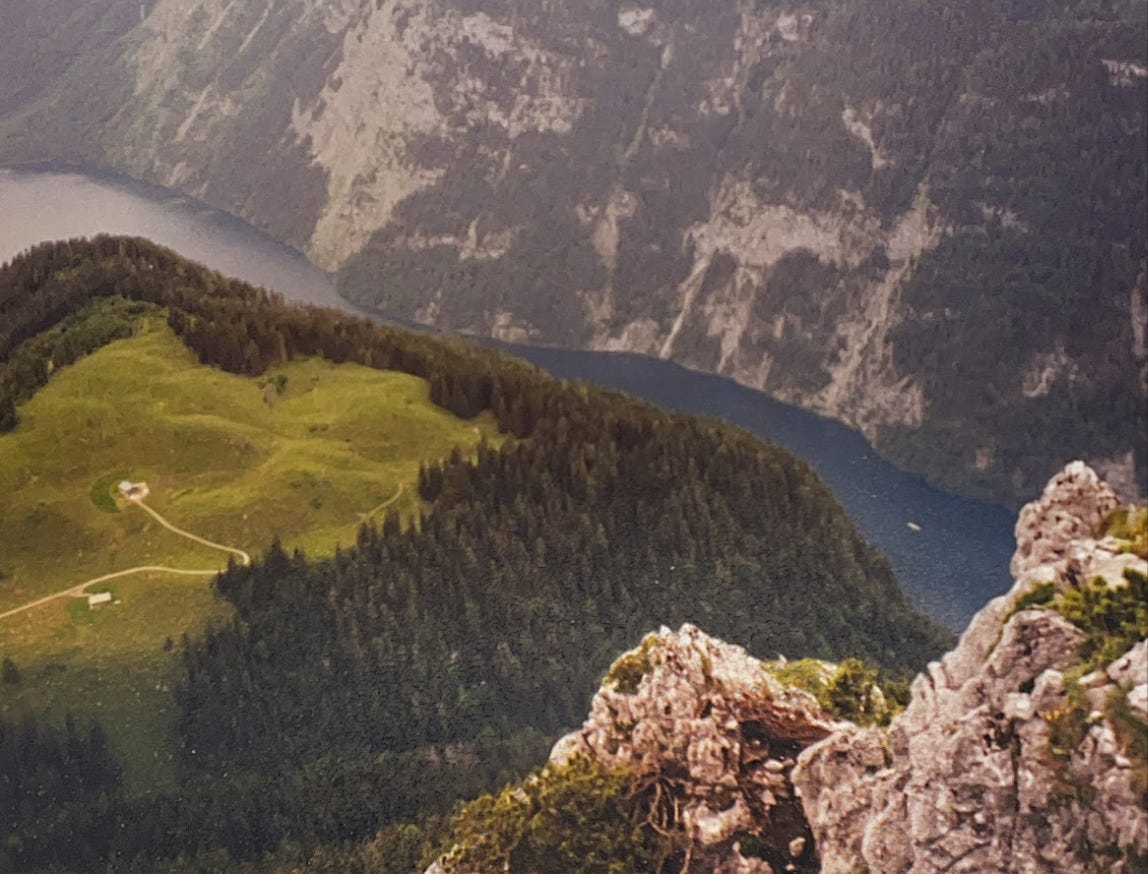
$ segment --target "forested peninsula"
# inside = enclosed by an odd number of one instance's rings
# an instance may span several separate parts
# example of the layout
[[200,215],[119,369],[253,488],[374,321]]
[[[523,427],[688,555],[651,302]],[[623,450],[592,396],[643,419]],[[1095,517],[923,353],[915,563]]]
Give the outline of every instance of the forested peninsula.
[[0,428],[19,429],[21,405],[60,368],[133,331],[141,313],[160,314],[203,363],[252,376],[293,358],[312,356],[404,372],[428,381],[432,402],[465,419],[489,410],[505,439],[424,467],[419,476],[420,511],[363,525],[354,543],[323,559],[264,543],[251,567],[233,565],[212,583],[232,617],[173,643],[180,657],[177,790],[142,798],[126,791],[99,725],[0,724],[0,869],[23,871],[410,871],[442,849],[443,818],[456,802],[497,788],[543,762],[553,740],[579,722],[612,659],[651,628],[694,622],[762,657],[863,658],[896,682],[945,650],[952,636],[910,607],[885,559],[863,540],[811,468],[788,454],[721,422],[667,413],[620,394],[553,379],[530,365],[460,341],[412,333],[329,311],[287,306],[273,294],[223,277],[142,239],[105,237],[39,246],[0,268]]

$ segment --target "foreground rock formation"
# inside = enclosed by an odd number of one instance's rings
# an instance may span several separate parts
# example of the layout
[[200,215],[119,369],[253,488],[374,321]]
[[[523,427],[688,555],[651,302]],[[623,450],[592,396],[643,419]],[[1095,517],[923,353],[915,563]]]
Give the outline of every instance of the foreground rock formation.
[[[1066,676],[1077,664],[1085,633],[1049,606],[1024,607],[1019,600],[1050,583],[1059,595],[1101,576],[1111,588],[1125,585],[1125,569],[1148,573],[1145,561],[1120,549],[1115,541],[1095,539],[1099,528],[1119,502],[1091,469],[1077,463],[1068,466],[1020,516],[1013,570],[1018,577],[1011,591],[987,605],[973,620],[956,649],[915,679],[910,705],[887,732],[850,726],[804,752],[792,776],[817,839],[824,872],[878,871],[883,872],[1002,872],[1133,871],[1132,861],[1148,854],[1148,817],[1143,802],[1148,779],[1145,762],[1131,757],[1120,737],[1127,732],[1114,716],[1114,701],[1125,700],[1128,713],[1142,725],[1148,721],[1148,644],[1141,640],[1122,656],[1079,679],[1084,700],[1074,701]],[[1068,724],[1076,707],[1085,717],[1074,738]]]
[[[677,870],[726,874],[779,874],[784,871],[891,874],[1138,871],[1148,858],[1148,640],[1127,641],[1127,627],[1106,640],[1066,605],[1083,591],[1117,593],[1148,570],[1148,561],[1127,550],[1128,541],[1101,535],[1119,504],[1111,489],[1083,464],[1073,463],[1019,517],[1014,587],[978,613],[954,650],[914,679],[909,706],[885,728],[859,726],[826,713],[816,696],[778,681],[786,673],[686,624],[677,633],[664,628],[614,662],[583,726],[555,745],[550,764],[559,765],[580,754],[606,768],[624,767],[635,780],[634,798],[652,827],[678,841]],[[1122,651],[1096,662],[1113,642]]]
[[817,871],[812,837],[788,776],[801,749],[834,733],[841,725],[821,709],[812,694],[784,686],[744,650],[709,637],[689,624],[674,632],[664,628],[615,663],[581,730],[564,737],[552,751],[551,762],[561,763],[580,753],[608,767],[623,766],[638,776],[639,782],[655,787],[652,816],[666,828],[677,828],[689,842],[691,870],[764,874],[772,870],[764,860],[743,857],[738,836],[752,835],[773,849],[769,855],[787,871]]

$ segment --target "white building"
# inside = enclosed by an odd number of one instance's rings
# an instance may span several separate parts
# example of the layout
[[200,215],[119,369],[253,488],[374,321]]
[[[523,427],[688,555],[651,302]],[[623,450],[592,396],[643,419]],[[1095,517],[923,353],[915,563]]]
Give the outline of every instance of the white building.
[[88,605],[90,610],[95,610],[112,603],[112,593],[110,592],[88,594]]
[[146,482],[134,483],[126,480],[120,482],[118,486],[118,490],[121,496],[130,500],[138,500],[147,497],[149,493],[149,488]]

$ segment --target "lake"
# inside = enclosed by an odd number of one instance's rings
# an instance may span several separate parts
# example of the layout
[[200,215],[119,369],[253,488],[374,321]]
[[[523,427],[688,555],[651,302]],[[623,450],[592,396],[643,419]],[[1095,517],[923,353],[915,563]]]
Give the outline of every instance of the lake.
[[[558,376],[620,389],[667,408],[719,417],[786,448],[810,463],[834,492],[864,535],[890,558],[902,586],[917,605],[953,629],[961,630],[975,611],[1011,584],[1007,568],[1013,549],[1015,514],[1002,507],[963,499],[931,487],[882,459],[856,431],[720,377],[694,372],[669,362],[636,355],[586,352],[507,345],[484,341],[527,359]],[[338,296],[331,278],[298,252],[279,243],[248,224],[183,195],[118,176],[46,167],[0,169],[0,263],[37,242],[103,233],[145,236],[219,271],[274,290],[290,300],[364,313]]]

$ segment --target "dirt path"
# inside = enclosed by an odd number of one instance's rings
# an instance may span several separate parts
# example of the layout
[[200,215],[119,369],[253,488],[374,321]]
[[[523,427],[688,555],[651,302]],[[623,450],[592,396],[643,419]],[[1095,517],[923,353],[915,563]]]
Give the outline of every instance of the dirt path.
[[[187,576],[214,576],[221,572],[219,568],[215,569],[190,570],[148,565],[135,567],[103,575],[86,581],[63,591],[47,596],[0,614],[1,620],[64,597],[82,597],[88,587],[122,577],[143,573],[166,573]],[[207,540],[177,527],[168,522],[164,517],[143,502],[142,498],[131,498],[130,500],[144,510],[169,531],[203,545],[238,556],[242,566],[251,566],[251,557],[246,551]],[[400,485],[399,493],[375,511],[386,506],[401,496],[402,490]]]
[[360,523],[367,521],[381,511],[387,508],[397,501],[402,495],[406,484],[401,483],[395,495],[374,508],[359,516]]
[[64,597],[80,597],[84,595],[84,590],[91,586],[114,579],[142,573],[157,572],[190,576],[215,576],[220,570],[189,570],[179,569],[163,566],[138,566],[132,568],[108,574],[92,579],[66,590],[45,597],[0,614],[0,620],[23,612]]
[[152,516],[164,527],[176,534],[206,546],[239,556],[242,566],[250,566],[251,562],[250,556],[246,551],[210,541],[174,526],[156,511],[144,503],[143,498],[132,498],[131,500]]

